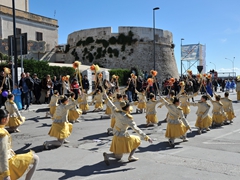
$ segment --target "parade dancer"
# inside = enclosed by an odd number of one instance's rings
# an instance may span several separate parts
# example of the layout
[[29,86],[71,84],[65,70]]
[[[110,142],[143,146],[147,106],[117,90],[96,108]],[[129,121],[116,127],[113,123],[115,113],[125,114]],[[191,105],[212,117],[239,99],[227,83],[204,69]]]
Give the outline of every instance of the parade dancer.
[[160,100],[155,100],[155,95],[151,93],[150,93],[149,97],[149,101],[146,104],[146,120],[147,126],[148,126],[152,124],[158,124],[158,119],[156,115],[157,111],[156,113],[156,109],[155,109],[157,104],[160,103]]
[[53,122],[50,130],[48,134],[53,137],[57,138],[57,140],[49,141],[45,141],[43,145],[45,149],[48,149],[50,144],[51,145],[56,146],[60,146],[64,143],[66,143],[70,142],[65,139],[68,137],[69,137],[72,131],[72,124],[68,122],[68,113],[69,109],[70,109],[77,105],[79,103],[76,101],[74,101],[74,103],[69,105],[68,102],[69,101],[67,97],[63,97],[61,100],[61,104],[56,108],[56,113],[55,111]]
[[213,106],[212,113],[214,114],[212,115],[213,127],[214,125],[218,126],[222,126],[224,122],[225,124],[227,121],[227,117],[225,113],[223,108],[223,104],[220,102],[221,98],[221,97],[222,96],[214,94],[216,95],[215,96],[216,101],[213,100],[209,94],[207,94],[207,96],[211,102]]
[[6,110],[9,112],[9,121],[7,125],[10,129],[10,131],[16,132],[20,132],[21,131],[17,128],[25,121],[25,117],[22,117],[17,107],[17,106],[14,101],[14,96],[13,94],[9,94],[8,96],[8,100],[5,103]]
[[180,102],[178,98],[174,97],[173,102],[174,103],[170,103],[163,98],[161,96],[161,99],[164,103],[168,111],[167,128],[165,135],[165,137],[169,139],[169,143],[171,147],[175,147],[174,140],[177,138],[182,138],[184,143],[185,142],[189,140],[187,139],[186,134],[186,133],[189,129],[191,132],[191,129],[188,122],[185,118],[183,114],[182,108],[178,105],[180,105]]
[[209,114],[210,107],[211,107],[207,102],[208,97],[205,95],[203,95],[198,103],[189,103],[191,102],[187,103],[192,106],[197,106],[198,108],[196,113],[197,115],[197,119],[195,125],[198,129],[198,134],[201,134],[204,130],[209,131],[210,131],[210,128],[209,128],[212,124],[212,118]]
[[113,102],[117,101],[117,95],[119,94],[123,94],[121,95],[125,94],[125,91],[129,88],[127,87],[120,90],[119,87],[116,87],[112,97],[113,97]]
[[[68,121],[73,124],[75,122],[81,122],[77,119],[81,116],[82,112],[81,110],[77,108],[76,104],[75,106],[70,109],[69,110],[68,117]],[[75,93],[70,93],[69,104],[69,105],[74,104],[76,100],[75,99]]]
[[48,106],[49,106],[50,110],[49,112],[46,112],[46,116],[47,118],[49,114],[52,118],[56,110],[56,108],[58,105],[59,97],[60,99],[59,92],[56,90],[54,90],[54,93],[51,97],[51,98],[50,102]]
[[103,90],[106,97],[108,106],[111,108],[112,113],[116,118],[116,123],[113,130],[113,134],[114,134],[111,145],[110,150],[113,153],[108,153],[104,152],[103,154],[106,165],[109,165],[109,158],[112,158],[120,160],[122,158],[123,154],[130,153],[129,157],[128,158],[129,162],[136,161],[139,159],[133,156],[138,146],[140,145],[141,141],[139,137],[135,135],[129,135],[127,129],[130,127],[137,133],[145,140],[151,143],[152,143],[152,140],[143,132],[139,129],[134,121],[132,116],[129,113],[129,107],[130,105],[128,103],[122,102],[121,103],[122,110],[118,109],[109,99],[106,95],[106,94],[105,90]]
[[25,172],[27,172],[25,180],[31,180],[36,170],[39,161],[39,157],[32,151],[28,153],[22,154],[15,154],[15,152],[10,148],[12,147],[11,136],[5,128],[5,127],[8,123],[9,119],[9,115],[7,111],[2,109],[0,109],[0,161],[0,179],[3,180],[16,180],[22,177]]
[[224,98],[221,98],[221,102],[223,105],[224,112],[226,112],[227,118],[230,122],[231,123],[233,123],[233,121],[232,121],[234,117],[236,117],[234,113],[232,101],[233,100],[229,99],[229,94],[230,93],[226,92],[225,91]]
[[135,92],[137,93],[138,97],[138,102],[137,106],[136,113],[142,113],[144,112],[145,114],[146,110],[146,104],[147,100],[146,96],[146,92],[143,88],[142,92],[138,92],[136,89]]
[[[108,135],[112,134],[113,129],[115,125],[116,119],[113,113],[111,113],[111,119],[110,128],[107,129],[107,133]],[[115,105],[120,111],[121,109],[120,103],[123,101],[123,96],[121,94],[117,94],[117,100],[112,103]],[[106,105],[111,109],[108,105],[107,102],[108,101],[106,98]]]
[[[106,102],[108,101],[106,100],[105,99],[106,108],[105,113],[108,117],[109,116],[111,115],[111,111],[110,107],[108,107]],[[107,94],[109,99],[112,101],[113,101],[112,94],[112,93],[110,90]]]
[[96,93],[93,99],[91,104],[93,104],[95,101],[95,110],[94,108],[93,112],[98,111],[102,111],[103,109],[103,97],[101,92],[98,88],[96,91]]
[[88,97],[93,95],[94,93],[94,92],[87,94],[86,95],[86,90],[84,89],[83,88],[82,92],[79,97],[77,101],[78,101],[81,111],[82,109],[82,114],[87,114],[87,112],[89,109],[88,101]]

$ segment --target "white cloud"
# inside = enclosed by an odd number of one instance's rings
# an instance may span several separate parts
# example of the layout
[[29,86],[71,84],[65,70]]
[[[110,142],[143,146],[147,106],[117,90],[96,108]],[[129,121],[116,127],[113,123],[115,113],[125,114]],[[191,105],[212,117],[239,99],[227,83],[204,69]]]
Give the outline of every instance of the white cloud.
[[[220,72],[232,72],[233,70],[233,68],[221,68],[216,71]],[[234,71],[236,72],[240,71],[240,68],[234,67]]]
[[225,43],[227,40],[225,37],[224,39],[220,39],[221,44],[222,43]]

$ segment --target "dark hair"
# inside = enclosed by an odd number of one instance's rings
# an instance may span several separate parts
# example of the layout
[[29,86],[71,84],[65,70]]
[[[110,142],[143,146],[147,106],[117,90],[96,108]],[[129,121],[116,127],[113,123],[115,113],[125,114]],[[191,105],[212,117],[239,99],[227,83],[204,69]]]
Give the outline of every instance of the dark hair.
[[71,98],[72,97],[75,96],[75,93],[70,93]]
[[205,95],[201,95],[203,96],[201,97],[207,101],[208,99],[209,98]]
[[58,90],[54,90],[54,94],[57,94],[58,92]]
[[122,106],[122,110],[126,111],[125,110],[131,105],[129,103],[125,103],[127,104],[123,107]]
[[226,97],[230,96],[229,95],[229,92],[225,92],[224,95]]
[[169,94],[171,95],[175,95],[175,91],[173,90],[171,90]]
[[174,104],[180,101],[179,100],[177,97],[174,97],[173,100],[173,104]]
[[122,95],[121,94],[117,94],[117,99],[123,98],[122,97]]
[[14,95],[13,94],[9,94],[8,97],[8,99],[11,99]]
[[214,97],[217,99],[215,100],[220,101],[221,97],[222,96],[218,95]]
[[61,99],[61,103],[63,103],[69,99],[65,96]]
[[8,117],[8,111],[4,110],[5,109],[0,109],[0,124],[2,120],[2,119]]
[[111,95],[112,93],[110,90],[107,94],[107,95]]
[[150,93],[149,98],[151,99],[155,97],[156,96],[152,93]]
[[125,93],[122,97],[124,98],[128,97]]

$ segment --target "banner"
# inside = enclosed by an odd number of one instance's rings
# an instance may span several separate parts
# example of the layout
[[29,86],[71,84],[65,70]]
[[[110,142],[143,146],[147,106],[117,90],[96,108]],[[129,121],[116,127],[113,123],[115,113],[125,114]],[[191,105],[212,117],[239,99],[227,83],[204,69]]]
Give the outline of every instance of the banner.
[[200,44],[192,44],[188,45],[182,45],[181,48],[181,60],[184,61],[199,60],[200,58],[199,52],[200,50]]

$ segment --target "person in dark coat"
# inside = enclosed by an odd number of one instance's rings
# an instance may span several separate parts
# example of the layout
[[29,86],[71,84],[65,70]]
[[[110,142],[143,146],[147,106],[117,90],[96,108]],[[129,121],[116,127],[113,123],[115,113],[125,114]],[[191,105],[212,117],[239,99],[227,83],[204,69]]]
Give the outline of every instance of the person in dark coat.
[[41,81],[38,77],[36,73],[33,75],[34,86],[33,91],[35,98],[35,104],[41,104],[40,101],[42,87],[41,86]]

